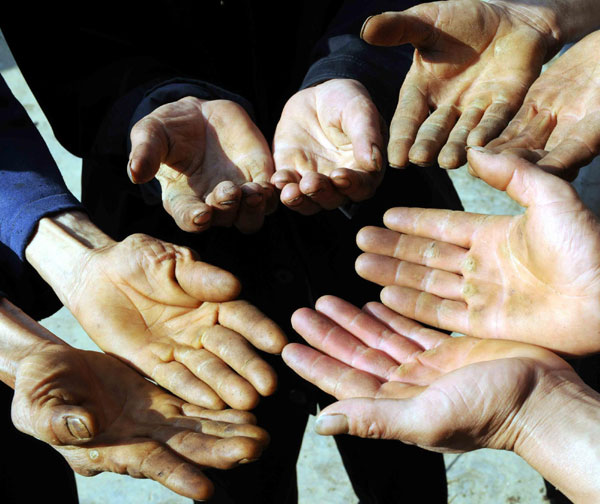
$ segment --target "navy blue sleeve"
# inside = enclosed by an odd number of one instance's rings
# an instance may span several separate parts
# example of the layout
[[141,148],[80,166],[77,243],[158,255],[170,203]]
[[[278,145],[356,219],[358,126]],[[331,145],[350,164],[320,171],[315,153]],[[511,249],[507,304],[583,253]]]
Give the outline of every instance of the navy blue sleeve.
[[330,25],[325,35],[316,46],[313,56],[315,60],[309,69],[300,88],[306,88],[327,80],[341,78],[358,80],[366,87],[383,116],[389,121],[396,106],[399,90],[410,67],[414,49],[409,45],[388,48],[371,46],[360,39],[360,31],[363,23],[369,16],[388,11],[397,11],[409,8],[422,2],[408,0],[400,1],[391,1],[375,0],[369,1],[352,0],[346,1]]
[[24,262],[24,252],[28,242],[39,220],[45,216],[69,209],[82,209],[80,202],[69,192],[55,163],[41,136],[21,105],[15,98],[4,81],[0,78],[0,240]]

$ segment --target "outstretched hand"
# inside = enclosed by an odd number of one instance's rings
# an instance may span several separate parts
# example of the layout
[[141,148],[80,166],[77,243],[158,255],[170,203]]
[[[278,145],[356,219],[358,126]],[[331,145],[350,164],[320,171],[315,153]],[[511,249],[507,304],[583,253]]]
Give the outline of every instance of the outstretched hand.
[[276,171],[271,180],[276,187],[281,190],[281,201],[287,206],[303,214],[312,214],[324,209],[333,209],[348,201],[362,201],[372,196],[382,179],[384,166],[383,148],[384,144],[384,129],[382,119],[368,92],[360,82],[349,79],[334,79],[300,91],[290,98],[284,108],[275,133],[273,144],[273,153]]
[[362,29],[362,38],[369,43],[382,46],[394,46],[409,43],[415,47],[414,61],[401,89],[397,108],[390,128],[389,161],[392,166],[403,167],[410,162],[420,165],[431,165],[436,159],[442,168],[456,168],[465,163],[465,145],[482,146],[499,135],[520,106],[529,87],[539,74],[543,64],[559,47],[549,23],[533,15],[528,7],[513,2],[468,0],[451,0],[421,4],[401,12],[389,12],[369,18]]
[[537,164],[545,170],[569,180],[576,178],[579,169],[588,164],[600,151],[600,30],[586,37],[571,48],[556,61],[534,82],[525,98],[523,106],[500,137],[489,144],[488,148],[498,151],[509,149],[546,150]]
[[269,181],[273,173],[273,161],[268,145],[261,133],[241,106],[228,100],[205,101],[190,96],[158,108],[135,124],[131,132],[132,147],[128,169],[132,181],[136,183],[148,182],[156,176],[161,185],[164,208],[183,231],[200,232],[212,226],[235,226],[243,232],[254,232],[262,226],[265,215],[273,210],[277,202],[275,192]]
[[317,301],[316,310],[299,309],[292,318],[293,326],[313,348],[298,344],[288,344],[284,350],[283,357],[287,364],[304,378],[340,400],[324,409],[317,419],[317,431],[322,434],[351,434],[363,437],[396,439],[436,451],[465,451],[483,447],[512,450],[523,432],[537,427],[526,422],[537,396],[548,393],[545,387],[552,381],[569,380],[583,384],[568,364],[550,351],[531,345],[509,341],[485,340],[469,337],[454,338],[423,326],[392,311],[378,303],[369,303],[361,310],[338,298],[326,296]]
[[257,459],[268,442],[268,433],[254,425],[254,417],[249,413],[235,410],[211,411],[189,404],[163,391],[114,358],[104,354],[79,350],[63,345],[50,345],[19,362],[12,411],[13,421],[18,429],[54,446],[65,458],[72,468],[81,475],[90,476],[106,471],[155,480],[173,491],[194,499],[206,499],[212,494],[212,484],[201,471],[202,467],[230,468]]
[[512,199],[526,208],[526,213],[518,216],[491,216],[441,210],[410,208],[394,208],[385,213],[384,222],[388,229],[369,227],[362,229],[357,236],[358,246],[367,253],[357,258],[356,269],[361,276],[382,286],[381,299],[385,305],[407,317],[441,328],[483,338],[505,338],[540,345],[557,351],[578,355],[599,352],[600,345],[600,223],[583,204],[569,184],[515,155],[499,155],[483,150],[469,149],[469,162],[472,170],[482,179],[497,189],[505,190]]
[[88,251],[81,261],[81,272],[65,303],[95,342],[105,351],[121,359],[186,401],[210,408],[222,408],[227,404],[238,409],[250,409],[257,404],[260,395],[269,395],[276,390],[276,375],[272,368],[258,356],[254,348],[271,353],[280,353],[286,342],[285,336],[279,327],[248,302],[235,300],[240,290],[239,282],[233,275],[217,267],[198,261],[191,250],[144,235],[132,235],[121,242]]

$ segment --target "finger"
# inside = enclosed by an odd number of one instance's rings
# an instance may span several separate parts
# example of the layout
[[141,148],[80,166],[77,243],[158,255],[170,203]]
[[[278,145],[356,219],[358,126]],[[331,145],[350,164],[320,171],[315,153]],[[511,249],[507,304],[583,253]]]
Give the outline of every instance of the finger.
[[412,355],[422,350],[422,348],[409,339],[405,338],[403,333],[397,333],[393,331],[385,324],[367,312],[362,310],[339,298],[332,296],[323,296],[316,302],[316,309],[325,315],[369,347],[380,350],[391,357],[398,363],[402,363]]
[[377,394],[381,382],[371,375],[352,368],[307,346],[293,343],[286,345],[282,353],[282,358],[287,365],[303,378],[318,387],[325,392],[338,398],[353,397],[371,397]]
[[184,247],[176,247],[177,253],[181,260],[176,261],[175,276],[179,285],[186,293],[198,300],[209,302],[220,302],[235,299],[239,294],[241,290],[241,285],[238,279],[232,274],[225,270],[207,263],[195,260],[194,254],[191,250]]
[[213,213],[212,207],[204,202],[199,197],[179,193],[177,190],[163,187],[162,193],[163,205],[168,214],[172,216],[178,227],[184,231],[189,232],[198,233],[206,230],[212,225]]
[[[357,244],[363,251],[382,257],[392,257],[405,261],[455,273],[462,273],[463,264],[467,257],[467,251],[461,247],[448,243],[418,236],[413,236],[377,227],[367,227],[360,230],[357,236]],[[366,261],[362,260],[356,264],[362,269],[357,269],[357,273],[365,278],[371,279],[375,274],[375,278],[381,279],[381,272],[377,271],[379,257],[371,257]],[[385,284],[390,285],[394,283],[395,277],[387,279]]]
[[166,159],[169,151],[168,138],[165,132],[165,128],[159,118],[149,115],[137,122],[132,129],[130,136],[132,146],[128,166],[128,174],[133,183],[144,183],[152,180],[158,171],[162,162]]
[[486,144],[491,140],[497,137],[502,132],[509,122],[515,111],[514,104],[506,102],[501,102],[495,101],[486,110],[480,122],[471,132],[468,136],[467,141],[468,145],[478,146],[482,146]]
[[235,332],[222,326],[216,325],[207,330],[202,336],[202,343],[204,348],[216,355],[254,386],[261,395],[266,396],[275,392],[277,385],[277,377],[274,370],[263,360],[257,355],[248,341]]
[[438,159],[440,167],[447,169],[453,169],[462,166],[466,161],[466,152],[467,138],[474,127],[479,123],[484,112],[483,107],[471,106],[461,114],[461,116],[449,135],[448,140],[440,152]]
[[378,186],[382,179],[382,173],[367,173],[351,169],[341,168],[334,170],[331,174],[331,181],[337,191],[351,200],[355,202],[363,201],[373,196]]
[[218,184],[206,198],[206,203],[213,208],[212,225],[216,226],[231,227],[235,221],[242,197],[242,188],[232,181],[223,181]]
[[403,12],[387,12],[367,18],[362,26],[360,35],[363,40],[370,44],[382,46],[394,46],[409,43],[417,47],[428,47],[435,41],[435,31],[434,22],[437,16],[437,6],[429,5],[418,8],[416,7]]
[[410,339],[416,344],[426,350],[432,349],[450,337],[446,334],[423,326],[414,320],[404,317],[396,312],[377,302],[370,302],[363,307],[363,311],[375,318],[395,332],[404,336]]
[[468,157],[470,165],[480,178],[495,188],[506,192],[511,198],[522,206],[542,205],[560,201],[579,201],[576,192],[570,184],[542,170],[535,165],[524,159],[513,155],[497,154],[478,148],[469,149]]
[[[211,387],[202,381],[185,365],[174,360],[175,356],[172,345],[169,345],[170,349],[168,355],[163,354],[158,356],[163,362],[158,362],[150,367],[151,371],[148,374],[154,381],[177,396],[190,403],[212,409],[224,409],[225,403]],[[152,345],[151,351],[156,351],[156,346]]]
[[277,169],[277,171],[272,175],[271,182],[277,189],[281,190],[288,184],[293,183],[297,184],[300,182],[301,178],[300,174],[293,169],[283,169]]
[[487,222],[489,216],[459,211],[432,209],[406,208],[399,207],[388,210],[384,215],[384,224],[389,228],[395,231],[445,242],[464,248],[470,248],[473,235]]
[[193,404],[184,403],[181,408],[185,416],[190,416],[223,422],[239,424],[250,424],[254,425],[257,423],[256,418],[253,414],[247,411],[229,409],[221,410],[216,410],[206,409]]
[[193,499],[206,500],[213,494],[213,485],[197,466],[189,462],[163,445],[154,441],[132,441],[108,446],[96,446],[76,452],[64,452],[60,449],[76,472],[83,475],[88,476],[106,471],[129,475],[138,478],[146,478],[154,480],[173,491],[179,494]]
[[254,346],[263,351],[274,354],[280,354],[287,342],[287,339],[284,333],[278,325],[266,316],[259,310],[248,302],[241,300],[221,304],[219,311],[219,323],[223,326],[228,328],[245,337]]
[[447,140],[451,131],[455,126],[460,113],[457,107],[453,106],[441,106],[428,117],[420,127],[414,143],[409,152],[409,160],[413,163],[422,166],[427,166],[434,163],[440,151]]
[[450,331],[469,334],[469,325],[468,308],[465,302],[442,299],[437,296],[405,287],[390,286],[382,289],[380,296],[384,305],[404,316],[431,326]]
[[511,141],[520,134],[521,131],[538,115],[538,108],[530,103],[523,105],[521,108],[498,137],[498,138],[491,140],[486,146],[487,148],[501,151],[503,145]]
[[329,210],[334,209],[338,207],[345,202],[346,198],[336,190],[329,177],[320,173],[309,172],[304,174],[299,185],[300,191],[314,203],[321,208]]
[[[510,140],[499,145],[493,148],[498,151],[502,151],[515,148],[524,148],[532,150],[544,148],[551,133],[556,125],[556,117],[549,111],[540,111],[534,118],[527,123],[517,135]],[[469,145],[476,146],[484,145],[484,143],[471,143],[472,139],[471,136],[468,140]]]
[[180,345],[176,345],[174,355],[177,362],[181,363],[203,382],[209,386],[226,404],[236,409],[252,409],[259,403],[259,395],[252,385],[245,379],[233,371],[219,358],[207,350],[200,350]]
[[[345,364],[352,368],[366,372],[379,378],[383,381],[387,381],[388,376],[392,375],[398,366],[396,361],[383,352],[366,346],[358,339],[327,317],[313,310],[303,308],[296,311],[292,316],[292,326],[311,346]],[[353,307],[358,313],[365,317],[358,309]]]
[[393,285],[408,287],[430,293],[443,298],[461,301],[464,299],[462,294],[463,282],[462,276],[442,270],[427,267],[417,264],[388,257],[371,254],[363,254],[357,258],[355,267],[358,275],[382,286]]
[[256,183],[246,183],[241,187],[242,193],[242,198],[235,224],[236,228],[245,233],[253,233],[259,230],[262,226],[264,219],[267,201],[267,191],[263,187]]
[[261,446],[266,447],[269,442],[269,435],[265,430],[255,425],[231,423],[223,421],[217,421],[205,419],[192,418],[187,416],[182,417],[176,417],[165,420],[170,426],[195,432],[211,437],[224,439],[228,438],[245,437],[252,439],[258,442]]
[[397,107],[390,125],[390,137],[388,145],[388,158],[390,166],[397,167],[405,167],[409,162],[409,152],[414,143],[416,137],[420,127],[427,118],[429,114],[429,109],[427,97],[421,90],[427,87],[417,78],[411,76],[410,71],[400,91]]
[[281,202],[289,208],[303,215],[311,215],[320,211],[321,207],[316,203],[312,201],[309,197],[304,195],[300,189],[299,184],[290,183],[283,188],[280,195]]

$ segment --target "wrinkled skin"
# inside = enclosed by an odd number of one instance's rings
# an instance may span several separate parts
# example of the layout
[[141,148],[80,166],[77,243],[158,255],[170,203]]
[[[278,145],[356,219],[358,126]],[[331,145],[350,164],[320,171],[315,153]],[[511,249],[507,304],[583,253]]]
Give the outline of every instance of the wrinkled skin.
[[268,433],[256,426],[253,414],[236,410],[212,411],[188,404],[157,387],[117,360],[105,354],[79,350],[63,345],[51,345],[26,357],[19,365],[12,408],[13,421],[18,429],[54,446],[78,474],[90,476],[106,471],[155,480],[173,491],[194,499],[206,499],[212,494],[212,483],[202,474],[201,467],[229,468],[257,459],[268,442]]
[[254,232],[262,226],[265,214],[274,210],[277,201],[274,189],[268,181],[273,173],[273,161],[268,145],[261,133],[241,106],[228,100],[208,101],[186,96],[178,101],[161,106],[135,124],[131,133],[132,148],[128,168],[130,177],[134,183],[148,182],[156,176],[161,185],[164,208],[183,231],[200,232],[212,226],[235,226],[242,232]]
[[516,216],[491,216],[449,211],[412,208],[394,208],[385,213],[384,222],[388,229],[370,227],[362,229],[357,236],[359,247],[367,253],[358,258],[355,269],[362,277],[385,286],[380,295],[383,303],[404,316],[444,329],[482,338],[504,338],[531,343],[573,355],[589,354],[600,351],[600,223],[583,204],[569,184],[515,155],[501,155],[470,149],[469,163],[478,176],[494,187],[506,191],[511,198],[526,208],[525,214]]
[[400,12],[389,12],[369,18],[363,27],[362,38],[369,43],[382,46],[394,46],[409,43],[415,47],[413,64],[401,89],[397,108],[390,129],[388,155],[391,166],[404,167],[410,162],[425,166],[437,161],[442,168],[456,168],[465,163],[465,145],[482,146],[500,134],[521,105],[528,88],[540,73],[543,63],[560,47],[552,35],[552,30],[543,20],[533,15],[528,8],[517,3],[500,1],[484,2],[477,0],[450,0],[422,4]]
[[518,148],[532,151],[541,150],[546,151],[537,164],[546,170],[568,180],[575,179],[579,169],[587,164],[600,153],[600,31],[588,36],[576,44],[551,65],[549,69],[540,76],[531,87],[525,98],[523,106],[500,137],[490,143],[488,147],[498,151]]
[[65,303],[95,342],[105,351],[121,359],[176,395],[191,403],[215,409],[230,405],[239,409],[250,409],[256,405],[260,395],[269,395],[276,390],[276,374],[259,356],[253,347],[271,353],[280,353],[287,340],[280,328],[249,303],[235,299],[241,287],[233,275],[214,266],[198,261],[191,250],[140,234],[131,236],[121,242],[89,251],[78,269],[82,272]]
[[551,352],[542,348],[517,342],[466,337],[455,338],[425,327],[392,311],[378,303],[369,303],[361,310],[338,298],[326,296],[317,301],[316,311],[304,308],[297,311],[291,319],[294,327],[312,347],[291,343],[284,348],[283,357],[287,364],[304,378],[340,400],[321,411],[317,423],[317,431],[325,435],[346,433],[363,437],[396,439],[431,450],[446,452],[466,451],[482,447],[513,450],[519,439],[529,410],[550,377],[582,383],[567,363]]
[[285,105],[274,136],[273,150],[276,172],[270,181],[281,191],[280,199],[287,206],[305,215],[313,214],[323,209],[333,209],[349,201],[362,201],[372,196],[382,179],[384,164],[384,127],[382,119],[368,92],[360,82],[350,79],[334,79],[297,92]]

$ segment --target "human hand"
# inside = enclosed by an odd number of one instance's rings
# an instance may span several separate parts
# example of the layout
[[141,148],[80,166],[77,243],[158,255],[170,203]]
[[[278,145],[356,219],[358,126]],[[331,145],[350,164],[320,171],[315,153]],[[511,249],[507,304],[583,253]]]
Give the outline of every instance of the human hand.
[[253,424],[256,419],[249,413],[235,410],[211,411],[187,403],[165,392],[117,360],[105,354],[79,350],[63,345],[52,344],[28,356],[19,363],[12,409],[13,421],[18,429],[54,446],[77,473],[88,476],[107,471],[155,480],[181,495],[202,500],[211,496],[212,484],[201,471],[201,467],[231,468],[257,459],[268,442],[268,433]]
[[271,180],[276,187],[281,190],[281,201],[287,206],[303,214],[312,214],[324,209],[333,209],[348,201],[362,201],[372,196],[382,179],[384,166],[383,148],[384,126],[381,117],[368,92],[360,82],[349,79],[334,79],[300,91],[290,98],[284,108],[274,136],[273,153],[276,171]]
[[511,341],[489,340],[467,337],[454,338],[423,326],[392,311],[378,303],[369,303],[361,310],[338,298],[326,296],[318,300],[315,311],[306,308],[297,311],[292,318],[293,326],[313,348],[293,343],[287,345],[282,354],[285,362],[301,376],[341,401],[324,408],[317,420],[317,432],[328,435],[348,433],[362,437],[396,439],[434,451],[466,451],[481,447],[513,450],[523,432],[538,426],[526,424],[537,401],[547,393],[548,384],[563,380],[583,384],[568,364],[550,351],[531,345]]
[[549,69],[536,80],[525,97],[524,104],[504,132],[487,147],[499,152],[508,149],[547,150],[537,164],[543,169],[571,181],[576,177],[579,169],[589,163],[600,151],[600,53],[600,31],[597,31],[577,43],[551,65]]
[[272,157],[267,143],[244,109],[236,103],[225,100],[205,101],[190,96],[175,102],[163,105],[136,123],[131,132],[132,147],[128,169],[132,181],[136,183],[148,182],[156,176],[161,185],[164,208],[183,231],[200,232],[212,226],[236,226],[241,232],[255,232],[262,226],[264,215],[274,210],[277,201],[274,189],[269,181],[273,171]]
[[275,371],[259,357],[254,347],[270,353],[280,353],[287,340],[280,328],[249,303],[235,299],[240,289],[239,283],[233,275],[217,267],[198,261],[191,250],[143,235],[132,235],[123,241],[85,252],[73,270],[82,272],[76,278],[65,303],[89,335],[104,351],[118,357],[176,395],[191,403],[211,408],[222,408],[226,404],[241,409],[254,408],[260,395],[270,395],[277,388]]
[[397,108],[390,127],[389,161],[392,166],[402,167],[410,163],[429,165],[437,161],[442,168],[456,168],[465,163],[465,145],[482,146],[498,135],[518,109],[530,85],[540,73],[542,65],[562,44],[554,36],[559,31],[548,17],[551,9],[537,8],[510,1],[451,0],[421,4],[401,12],[390,12],[371,17],[364,24],[361,36],[368,43],[383,46],[394,46],[409,43],[415,46],[414,61],[401,89]]
[[581,355],[600,351],[600,225],[569,184],[514,155],[501,155],[469,149],[469,164],[476,174],[493,187],[506,191],[513,200],[528,208],[522,216],[491,216],[441,210],[410,208],[394,208],[385,213],[384,222],[389,229],[370,227],[362,229],[357,236],[358,246],[367,253],[358,258],[355,269],[363,278],[385,286],[380,295],[384,304],[401,314],[436,327],[483,338],[506,338],[535,344],[565,353]]

